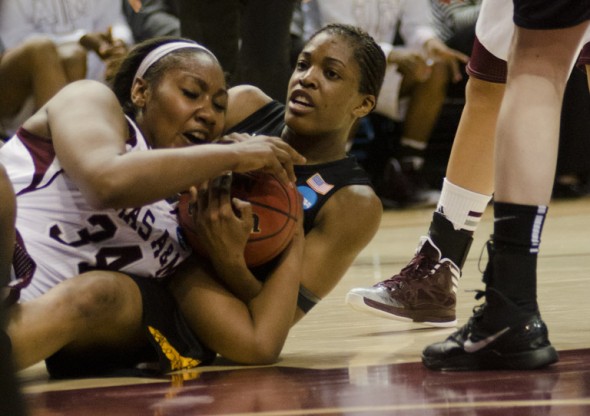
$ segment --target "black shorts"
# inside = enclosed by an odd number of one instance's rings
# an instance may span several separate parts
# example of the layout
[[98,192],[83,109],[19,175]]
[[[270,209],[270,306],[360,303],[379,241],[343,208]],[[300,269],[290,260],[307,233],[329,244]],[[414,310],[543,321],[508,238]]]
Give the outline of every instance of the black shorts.
[[75,352],[63,350],[48,358],[46,364],[48,371],[53,378],[67,378],[101,376],[120,376],[124,375],[155,376],[178,370],[193,368],[202,365],[210,364],[215,358],[216,354],[204,346],[190,330],[174,299],[168,290],[164,281],[131,276],[140,289],[143,306],[143,322],[146,338],[145,344],[134,349],[106,348],[102,346]]
[[536,30],[551,29],[560,29],[574,26],[590,19],[590,0],[513,0],[514,6],[514,13],[513,18],[516,25],[523,28]]

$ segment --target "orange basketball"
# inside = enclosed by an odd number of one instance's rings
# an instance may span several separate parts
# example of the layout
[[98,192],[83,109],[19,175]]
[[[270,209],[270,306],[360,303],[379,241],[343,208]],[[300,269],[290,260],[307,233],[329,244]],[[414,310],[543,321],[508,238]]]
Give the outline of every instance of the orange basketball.
[[[231,196],[249,202],[252,206],[254,225],[247,243],[244,254],[246,263],[249,267],[259,266],[273,259],[284,250],[293,237],[297,220],[302,214],[302,206],[296,188],[287,187],[272,175],[258,172],[232,175]],[[206,253],[199,245],[192,219],[192,212],[193,206],[189,202],[189,193],[181,194],[178,206],[178,218],[185,238],[189,245],[197,252],[201,254]]]

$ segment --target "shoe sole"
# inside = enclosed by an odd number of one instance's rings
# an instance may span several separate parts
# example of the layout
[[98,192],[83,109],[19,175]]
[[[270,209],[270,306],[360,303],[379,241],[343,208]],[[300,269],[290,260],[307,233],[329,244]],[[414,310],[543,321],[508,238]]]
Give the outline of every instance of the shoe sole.
[[425,366],[431,370],[446,371],[470,371],[493,370],[533,370],[546,367],[558,361],[559,357],[557,352],[551,345],[534,350],[518,353],[503,355],[496,351],[488,350],[483,353],[475,354],[466,354],[461,356],[451,357],[446,357],[442,359],[422,355],[422,361]]
[[384,318],[423,326],[439,328],[445,328],[456,327],[458,322],[457,320],[445,321],[434,321],[430,320],[418,321],[409,317],[397,315],[367,304],[367,300],[362,296],[354,293],[348,293],[346,296],[345,301],[349,306],[358,311],[367,313]]

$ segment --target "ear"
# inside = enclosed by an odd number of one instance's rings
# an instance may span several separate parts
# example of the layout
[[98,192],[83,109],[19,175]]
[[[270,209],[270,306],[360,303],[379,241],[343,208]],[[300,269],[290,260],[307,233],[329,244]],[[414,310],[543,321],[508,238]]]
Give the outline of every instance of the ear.
[[360,105],[354,108],[353,113],[355,117],[360,118],[365,116],[371,112],[374,108],[376,104],[376,97],[373,95],[365,95],[362,99]]
[[142,108],[146,105],[148,91],[147,82],[141,78],[137,78],[134,82],[131,89],[131,99],[133,103],[136,107]]

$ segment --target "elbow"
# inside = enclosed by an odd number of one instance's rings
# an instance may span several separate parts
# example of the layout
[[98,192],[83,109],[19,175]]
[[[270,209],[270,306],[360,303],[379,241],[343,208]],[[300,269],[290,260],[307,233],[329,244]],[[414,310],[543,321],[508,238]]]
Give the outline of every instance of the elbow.
[[122,208],[116,203],[117,199],[114,194],[111,194],[103,192],[95,192],[86,197],[89,204],[93,209],[100,210],[113,209]]
[[124,208],[123,197],[125,193],[122,188],[116,181],[109,180],[106,175],[101,178],[95,180],[85,189],[81,189],[87,201],[92,208],[99,210]]
[[275,364],[279,359],[283,344],[279,345],[271,345],[267,344],[265,345],[259,345],[243,346],[240,351],[235,354],[222,354],[228,359],[238,364],[247,365],[268,365]]
[[262,365],[266,365],[275,364],[279,359],[282,348],[282,345],[281,348],[262,348],[257,351],[254,357],[252,364]]

